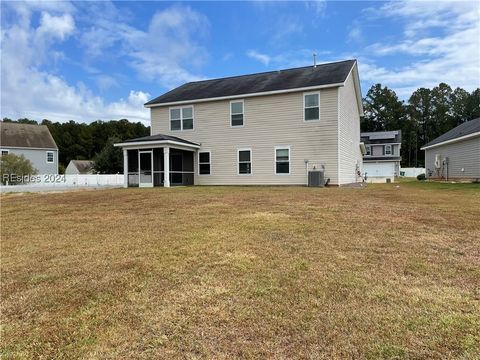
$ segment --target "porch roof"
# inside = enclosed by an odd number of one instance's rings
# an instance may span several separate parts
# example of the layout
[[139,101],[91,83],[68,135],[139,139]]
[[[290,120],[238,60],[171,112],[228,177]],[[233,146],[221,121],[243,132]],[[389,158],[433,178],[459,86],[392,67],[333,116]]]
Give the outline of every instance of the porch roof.
[[168,135],[160,134],[148,136],[133,139],[125,140],[124,142],[115,144],[113,145],[118,147],[133,148],[139,146],[143,147],[146,146],[158,146],[167,145],[173,147],[185,147],[193,149],[197,149],[200,148],[200,144],[195,143],[178,137]]

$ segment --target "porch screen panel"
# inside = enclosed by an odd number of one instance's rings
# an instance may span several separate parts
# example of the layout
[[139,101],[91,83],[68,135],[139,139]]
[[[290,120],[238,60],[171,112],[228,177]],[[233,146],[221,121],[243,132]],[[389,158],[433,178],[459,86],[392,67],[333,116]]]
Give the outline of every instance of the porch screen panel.
[[128,171],[127,178],[128,186],[138,186],[139,182],[138,171],[138,150],[127,150],[128,160],[128,165],[127,169]]
[[164,175],[163,170],[164,172],[163,163],[164,159],[163,152],[163,148],[154,148],[153,151],[153,176],[154,186],[159,186],[163,185],[164,179]]

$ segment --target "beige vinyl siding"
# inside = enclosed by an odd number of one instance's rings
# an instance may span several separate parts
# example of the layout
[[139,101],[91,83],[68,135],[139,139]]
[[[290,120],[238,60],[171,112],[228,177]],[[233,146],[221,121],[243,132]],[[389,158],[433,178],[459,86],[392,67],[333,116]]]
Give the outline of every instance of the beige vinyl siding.
[[[433,170],[435,169],[435,158],[436,154],[440,154],[443,157],[447,156],[449,158],[448,171],[448,177],[452,179],[455,178],[471,178],[473,179],[480,178],[480,136],[474,138],[443,145],[425,150],[425,167],[427,170],[427,177],[428,175],[428,169]],[[460,171],[463,167],[464,172]]]
[[362,156],[360,148],[360,119],[358,111],[357,101],[352,71],[347,78],[344,87],[339,88],[339,168],[340,184],[344,184],[353,183],[361,180],[356,175],[356,168],[358,163],[361,171],[362,160]]
[[[305,160],[309,160],[310,166],[324,164],[327,177],[331,179],[332,184],[338,184],[337,113],[338,93],[337,87],[320,90],[320,121],[305,122],[303,114],[303,92],[299,92],[247,98],[244,99],[244,127],[230,127],[230,100],[194,103],[194,130],[186,131],[170,131],[169,118],[169,107],[157,107],[151,109],[152,135],[160,133],[176,136],[201,144],[201,150],[211,151],[211,175],[198,176],[198,165],[195,163],[195,184],[205,185],[264,184],[306,184],[307,180]],[[275,175],[275,165],[274,150],[275,146],[290,146],[290,174]],[[252,148],[252,175],[237,175],[237,148]],[[199,161],[196,155],[195,162]]]

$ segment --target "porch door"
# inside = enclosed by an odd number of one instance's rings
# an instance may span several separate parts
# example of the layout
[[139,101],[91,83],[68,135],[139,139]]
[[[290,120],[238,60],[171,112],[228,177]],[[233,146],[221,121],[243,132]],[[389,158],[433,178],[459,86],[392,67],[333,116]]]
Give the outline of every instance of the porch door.
[[183,183],[183,154],[175,154],[175,153],[170,155],[171,165],[170,163],[171,177],[171,184],[174,185],[182,185]]
[[139,187],[153,187],[153,152],[150,150],[146,151],[139,151]]

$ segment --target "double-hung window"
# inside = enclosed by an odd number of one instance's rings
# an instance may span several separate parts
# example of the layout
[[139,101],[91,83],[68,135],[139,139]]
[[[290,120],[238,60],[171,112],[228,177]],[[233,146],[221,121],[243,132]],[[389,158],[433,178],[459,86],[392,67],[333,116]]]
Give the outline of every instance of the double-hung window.
[[290,147],[275,147],[275,174],[290,174]]
[[231,125],[231,126],[235,127],[239,126],[240,127],[244,125],[244,104],[243,100],[239,101],[234,101],[230,102]]
[[192,105],[187,107],[171,108],[170,111],[170,130],[172,131],[189,130],[193,129],[193,124],[194,118],[193,113],[193,109]]
[[304,94],[304,120],[307,121],[318,121],[320,118],[320,113],[319,104],[320,96],[319,92],[315,92],[317,93],[310,93]]
[[209,175],[211,171],[211,154],[208,150],[204,152],[199,152],[199,175]]
[[387,155],[391,155],[392,153],[392,146],[390,145],[385,145],[384,150],[384,154]]
[[49,163],[53,163],[54,161],[54,152],[52,151],[47,151],[46,154],[46,162]]
[[252,173],[252,156],[251,149],[238,149],[238,174],[241,175],[247,175]]

